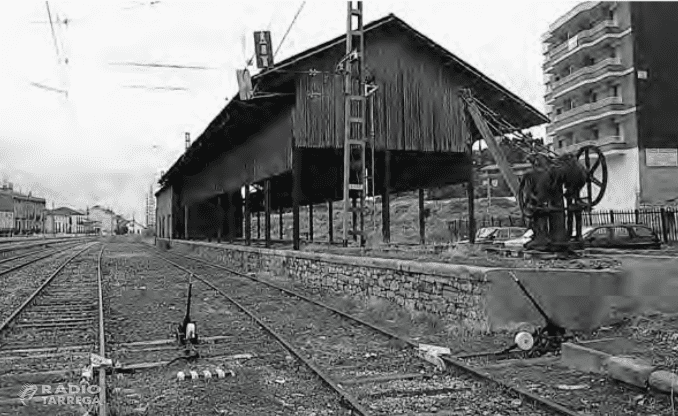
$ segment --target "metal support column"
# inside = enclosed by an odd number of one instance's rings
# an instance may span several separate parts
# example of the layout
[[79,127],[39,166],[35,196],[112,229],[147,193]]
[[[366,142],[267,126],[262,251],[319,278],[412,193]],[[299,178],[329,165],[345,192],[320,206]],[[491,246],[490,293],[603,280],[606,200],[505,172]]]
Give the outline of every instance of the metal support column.
[[189,213],[189,209],[188,205],[184,205],[184,238],[185,240],[189,240],[189,236],[188,229],[189,229],[188,225]]
[[251,215],[250,192],[250,185],[246,183],[244,193],[245,205],[244,209],[245,213],[244,212],[245,222],[245,237],[246,245],[251,245]]
[[302,197],[301,171],[302,165],[302,150],[298,148],[293,144],[292,168],[293,186],[292,196],[293,226],[293,250],[300,250],[300,205]]
[[264,183],[264,194],[265,216],[265,245],[268,249],[271,245],[271,192],[270,179],[266,179]]
[[308,208],[309,210],[309,239],[312,243],[314,238],[313,236],[314,234],[313,211],[313,204],[309,204]]
[[[343,194],[344,202],[343,227],[343,245],[348,247],[348,235],[360,236],[360,245],[364,246],[365,241],[364,224],[365,198],[365,178],[366,165],[365,161],[366,133],[366,125],[365,121],[366,111],[365,82],[363,78],[364,70],[364,38],[362,1],[357,1],[357,7],[353,8],[353,2],[349,0],[348,5],[346,49],[346,56],[344,60],[345,125]],[[357,210],[360,215],[360,227],[358,231],[356,221],[353,221],[352,230],[348,230],[349,215]],[[360,200],[360,208],[350,208],[350,193]]]
[[329,243],[332,244],[333,242],[333,233],[334,229],[333,218],[333,201],[331,200],[329,201],[328,202],[328,229]]
[[390,178],[391,174],[390,170],[391,160],[391,152],[387,149],[384,153],[384,173],[383,184],[382,207],[382,230],[383,242],[387,244],[390,243],[390,186],[391,180]]
[[281,204],[279,207],[279,239],[282,240],[283,240],[284,235],[283,220],[283,207]]
[[425,245],[425,198],[424,189],[419,188],[418,193],[419,217],[419,221],[420,243],[421,245]]

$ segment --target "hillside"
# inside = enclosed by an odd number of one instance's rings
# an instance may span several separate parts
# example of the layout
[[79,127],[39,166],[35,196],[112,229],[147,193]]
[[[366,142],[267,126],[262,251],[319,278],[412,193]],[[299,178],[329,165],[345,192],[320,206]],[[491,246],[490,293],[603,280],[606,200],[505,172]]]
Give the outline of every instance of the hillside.
[[[466,197],[441,200],[425,200],[425,209],[430,209],[426,224],[426,242],[449,242],[452,236],[447,223],[454,220],[466,220],[468,211]],[[419,243],[418,199],[416,193],[407,193],[391,199],[391,242],[396,243]],[[489,213],[487,209],[487,199],[476,199],[475,213],[478,224],[484,218],[489,216],[505,219],[510,216],[516,218],[520,216],[520,210],[515,202],[508,198],[493,198]],[[376,209],[372,216],[372,201],[367,201],[368,213],[365,218],[365,228],[368,233],[368,245],[381,243],[381,202],[378,196],[375,202]],[[328,240],[328,209],[327,204],[313,206],[314,242],[323,242]],[[334,230],[334,241],[342,241],[342,201],[333,204]],[[302,239],[306,240],[309,227],[308,207],[300,207],[300,227]],[[292,212],[284,212],[283,217],[284,239],[292,239]],[[274,240],[279,238],[279,223],[278,214],[274,213],[271,219],[272,227],[271,236]],[[252,237],[257,238],[256,217],[252,219]],[[261,238],[264,238],[264,217],[261,213]]]

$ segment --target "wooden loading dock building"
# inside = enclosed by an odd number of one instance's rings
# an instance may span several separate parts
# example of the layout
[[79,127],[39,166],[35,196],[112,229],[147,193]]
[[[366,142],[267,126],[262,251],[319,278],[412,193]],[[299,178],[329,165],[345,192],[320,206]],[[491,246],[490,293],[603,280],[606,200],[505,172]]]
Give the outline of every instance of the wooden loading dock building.
[[[156,222],[158,238],[189,238],[252,242],[250,220],[255,211],[264,215],[264,242],[271,244],[271,215],[291,207],[293,211],[293,246],[300,249],[299,206],[342,200],[343,194],[344,100],[343,76],[336,73],[336,67],[345,55],[345,36],[341,36],[282,61],[252,78],[257,93],[251,101],[233,98],[160,180],[161,189],[156,195]],[[389,193],[411,191],[451,184],[468,184],[470,216],[473,210],[471,145],[481,136],[467,114],[460,93],[468,87],[484,105],[521,130],[549,121],[540,112],[392,14],[364,26],[366,76],[379,88],[370,100],[374,117],[375,164],[374,168],[375,194],[382,196],[383,239],[390,240]],[[252,185],[262,191],[249,192]],[[423,192],[420,192],[420,208],[423,204]]]

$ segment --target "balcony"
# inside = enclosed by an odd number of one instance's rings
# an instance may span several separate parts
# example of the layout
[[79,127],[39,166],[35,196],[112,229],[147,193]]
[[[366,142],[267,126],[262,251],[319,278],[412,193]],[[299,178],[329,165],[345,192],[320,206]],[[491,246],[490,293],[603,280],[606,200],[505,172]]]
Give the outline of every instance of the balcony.
[[613,96],[604,98],[595,102],[589,103],[579,106],[555,116],[551,124],[547,126],[547,134],[553,134],[559,131],[573,127],[583,122],[595,121],[609,115],[623,115],[633,111],[635,109],[623,103],[622,98]]
[[559,122],[570,118],[585,112],[588,112],[611,105],[616,104],[622,104],[622,97],[607,97],[600,100],[594,102],[581,105],[555,116],[554,119],[555,122]]
[[581,13],[586,11],[591,10],[596,7],[602,3],[601,1],[589,1],[580,3],[574,7],[568,12],[560,17],[556,21],[549,25],[549,30],[548,35],[554,31]]
[[559,148],[555,148],[555,152],[561,155],[567,153],[575,153],[581,148],[588,145],[594,145],[600,148],[604,152],[608,150],[622,146],[626,145],[626,142],[623,137],[619,136],[610,136],[599,139],[587,140],[583,141]]
[[620,33],[620,28],[618,23],[613,20],[605,20],[598,23],[592,28],[579,32],[573,37],[548,51],[546,59],[545,66],[549,67],[561,61],[578,50],[580,50],[595,42],[596,39],[608,34],[615,34]]
[[595,82],[596,77],[603,76],[615,70],[623,70],[622,63],[620,58],[607,58],[593,65],[580,68],[567,76],[551,83],[546,88],[547,94],[546,98],[547,102],[552,101],[559,96],[580,85],[588,83]]

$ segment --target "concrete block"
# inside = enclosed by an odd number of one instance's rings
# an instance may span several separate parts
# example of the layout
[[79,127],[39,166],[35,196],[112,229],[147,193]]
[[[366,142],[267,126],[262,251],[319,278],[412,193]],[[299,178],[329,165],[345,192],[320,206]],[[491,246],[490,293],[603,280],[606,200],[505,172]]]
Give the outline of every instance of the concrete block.
[[605,363],[612,355],[603,352],[572,343],[563,343],[561,353],[561,363],[570,368],[587,373],[605,374]]
[[674,373],[667,371],[654,371],[649,377],[648,383],[649,381],[650,386],[662,392],[671,394],[670,393],[674,392],[678,393],[678,375]]
[[650,376],[656,368],[646,361],[634,358],[622,357],[610,357],[605,362],[605,366],[608,376],[616,380],[640,387],[646,387]]

